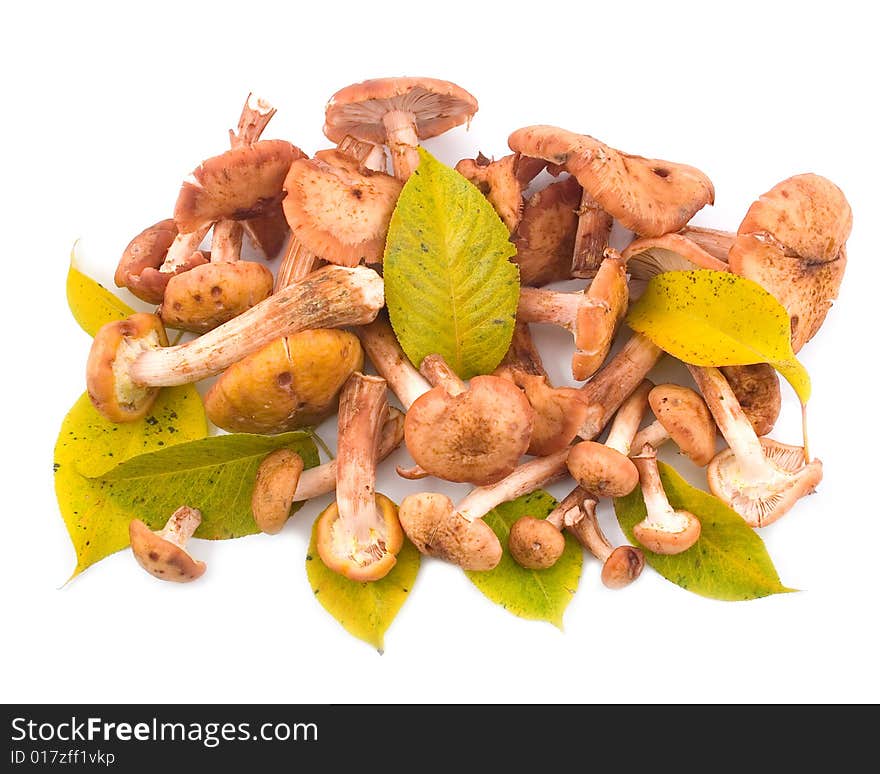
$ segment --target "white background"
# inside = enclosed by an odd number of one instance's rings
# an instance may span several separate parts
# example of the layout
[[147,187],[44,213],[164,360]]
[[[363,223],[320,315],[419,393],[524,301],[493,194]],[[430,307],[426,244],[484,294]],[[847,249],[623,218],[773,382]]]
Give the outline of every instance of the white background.
[[[334,3],[17,3],[4,10],[2,118],[3,324],[6,358],[3,370],[2,633],[0,640],[0,701],[225,702],[876,702],[880,697],[877,652],[876,342],[877,216],[876,24],[862,3],[503,3],[489,11],[474,3]],[[485,600],[456,568],[426,560],[410,598],[388,632],[384,656],[349,635],[313,600],[303,563],[311,519],[325,502],[306,506],[280,535],[191,545],[210,567],[203,581],[183,587],[159,584],[138,569],[127,552],[114,555],[62,589],[75,560],[54,498],[51,454],[60,421],[81,392],[89,340],[66,311],[64,287],[70,245],[80,237],[84,268],[107,282],[130,236],[171,212],[180,180],[203,158],[222,151],[247,90],[256,89],[279,108],[265,136],[287,138],[310,153],[328,145],[321,133],[323,106],[331,93],[350,82],[396,73],[450,78],[475,94],[481,106],[469,132],[459,129],[427,146],[447,164],[478,151],[503,156],[509,131],[529,123],[551,123],[594,135],[626,151],[691,163],[711,175],[717,203],[697,215],[696,223],[734,230],[754,198],[788,175],[812,170],[830,177],[846,192],[856,216],[843,290],[822,331],[801,353],[815,385],[809,419],[813,450],[826,464],[819,491],[762,534],[784,582],[804,591],[745,603],[718,603],[686,593],[648,570],[632,588],[612,593],[599,584],[597,561],[586,558],[579,592],[566,613],[564,634],[548,624],[520,620]],[[569,347],[566,335],[542,328],[537,335],[554,379],[565,379]],[[798,407],[786,387],[783,416],[773,436],[790,443],[798,440]],[[425,486],[384,474],[379,487],[395,499]],[[602,523],[619,539],[609,508],[602,508]]]

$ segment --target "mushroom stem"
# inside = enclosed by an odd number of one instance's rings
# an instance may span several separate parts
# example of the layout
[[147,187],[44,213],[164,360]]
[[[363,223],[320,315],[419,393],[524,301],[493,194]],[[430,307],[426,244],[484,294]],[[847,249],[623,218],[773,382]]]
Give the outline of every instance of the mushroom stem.
[[229,130],[231,148],[235,148],[255,143],[259,138],[271,119],[277,111],[268,101],[251,93],[249,93],[242,110],[236,131]]
[[163,529],[157,533],[161,538],[182,548],[193,535],[201,523],[201,514],[199,510],[186,506],[181,506],[171,515]]
[[292,235],[289,240],[286,252],[277,270],[274,288],[275,294],[287,286],[304,278],[315,269],[318,262],[318,257],[302,245],[302,243]]
[[461,501],[456,509],[456,513],[466,520],[472,522],[488,513],[492,508],[521,496],[562,478],[567,474],[566,461],[570,449],[565,449],[557,453],[522,464],[507,476],[494,484],[475,488]]
[[453,370],[440,355],[432,354],[426,356],[423,360],[419,370],[433,387],[441,386],[449,395],[455,396],[467,391],[467,385]]
[[590,497],[589,493],[582,488],[578,486],[561,501],[556,506],[546,518],[546,521],[561,530],[567,526],[572,526],[577,519],[576,514],[579,507],[584,501]]
[[144,351],[131,361],[129,374],[135,384],[147,386],[166,386],[190,383],[215,374],[279,337],[312,328],[324,328],[363,324],[372,320],[384,304],[383,282],[377,273],[370,268],[329,266],[312,273],[302,281],[291,285],[254,306],[249,310],[186,344]]
[[242,246],[243,234],[243,225],[238,221],[224,219],[214,224],[211,245],[211,263],[235,262],[239,260]]
[[193,253],[197,251],[202,241],[210,228],[210,224],[189,233],[179,233],[170,246],[163,262],[158,271],[164,273],[174,273],[187,263]]
[[574,501],[566,513],[566,526],[579,542],[599,560],[605,562],[614,551],[614,547],[600,528],[596,514],[597,501],[581,488],[577,487],[563,502],[574,496]]
[[386,132],[387,142],[391,155],[394,176],[401,181],[406,181],[419,164],[419,157],[418,152],[419,140],[416,128],[416,119],[412,112],[400,110],[394,110],[386,112],[382,119]]
[[571,275],[578,278],[588,278],[595,275],[602,261],[612,228],[613,219],[585,189],[582,194],[580,206],[577,212],[579,217],[572,260]]
[[634,437],[647,410],[648,396],[654,384],[645,378],[638,386],[625,400],[617,411],[605,442],[606,446],[619,452],[624,455],[628,455],[633,444]]
[[639,450],[646,444],[651,446],[656,449],[666,442],[670,437],[668,432],[659,420],[654,420],[652,423],[638,431],[634,438],[632,439],[631,448]]
[[350,135],[346,135],[337,145],[337,150],[357,160],[362,166],[374,171],[386,171],[386,158],[382,146],[359,140]]
[[541,288],[523,287],[520,291],[520,296],[517,312],[517,319],[526,323],[546,323],[558,325],[570,331],[574,331],[576,324],[578,312],[582,303],[582,294],[578,292],[565,292],[549,290]]
[[656,458],[656,450],[647,445],[631,458],[639,471],[639,478],[646,507],[649,522],[662,525],[674,512],[663,489]]
[[514,330],[510,346],[499,368],[506,368],[527,375],[538,376],[546,378],[547,374],[543,366],[542,360],[535,346],[527,323],[518,320],[514,326]]
[[356,331],[362,345],[374,367],[386,381],[405,409],[409,409],[413,402],[430,389],[430,385],[412,365],[399,345],[386,314],[382,313],[367,325],[360,326]]

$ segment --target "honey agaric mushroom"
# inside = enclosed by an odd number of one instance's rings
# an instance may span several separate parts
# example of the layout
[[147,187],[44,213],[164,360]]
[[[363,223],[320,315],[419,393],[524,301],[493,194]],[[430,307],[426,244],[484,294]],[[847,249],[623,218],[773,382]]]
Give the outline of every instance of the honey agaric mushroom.
[[719,259],[682,233],[671,233],[656,237],[641,237],[633,240],[621,254],[631,277],[638,279],[649,279],[653,276],[668,271],[684,271],[696,269],[708,269],[718,271],[729,271],[727,262]]
[[[332,492],[336,489],[338,460],[334,459],[310,469],[303,470],[303,462],[300,456],[291,450],[282,448],[268,454],[259,466],[252,495],[252,512],[256,523],[262,532],[273,535],[279,533],[290,516],[290,509],[294,503],[308,500]],[[379,461],[383,460],[403,442],[403,413],[390,407],[388,417],[382,427],[377,456]]]
[[388,412],[386,383],[383,378],[364,375],[356,372],[348,380],[341,394],[338,421],[339,429],[337,459],[336,500],[319,515],[316,528],[316,546],[321,559],[328,568],[353,581],[374,581],[386,576],[396,564],[396,556],[402,547],[404,539],[395,504],[385,496],[375,492],[375,478],[380,434]]
[[845,244],[852,228],[852,211],[842,191],[828,179],[814,174],[801,174],[780,182],[751,205],[738,230],[736,239],[729,253],[730,270],[755,281],[776,297],[786,309],[791,320],[792,349],[796,352],[815,335],[824,320],[841,283],[846,265]]
[[662,384],[651,389],[648,395],[648,401],[656,418],[654,422],[638,432],[632,442],[632,448],[640,451],[646,443],[656,449],[671,438],[682,453],[700,467],[705,467],[715,455],[716,432],[713,418],[701,396],[689,388],[673,384]]
[[158,579],[173,582],[183,583],[195,580],[203,575],[207,566],[203,561],[194,560],[184,548],[186,544],[201,523],[202,515],[198,509],[182,506],[173,513],[162,530],[154,532],[140,519],[133,519],[129,525],[130,544],[135,558],[142,568]]
[[781,410],[781,394],[778,374],[772,366],[767,363],[748,365],[726,366],[719,367],[734,393],[743,411],[751,423],[758,437],[767,435],[773,428]]
[[568,449],[546,457],[538,458],[519,466],[505,478],[493,484],[473,489],[457,506],[446,495],[435,493],[424,493],[409,495],[401,502],[399,513],[400,522],[406,534],[421,553],[448,561],[467,570],[484,571],[493,569],[501,559],[502,547],[494,532],[481,518],[496,506],[533,491],[564,476],[566,472],[565,463]]
[[387,145],[390,151],[395,178],[405,182],[419,164],[418,141],[436,136],[470,120],[478,108],[477,100],[465,90],[451,82],[429,78],[409,77],[393,77],[368,80],[345,87],[334,94],[326,105],[324,133],[330,140],[337,143],[347,135],[369,142]]
[[508,139],[509,148],[524,155],[539,158],[566,170],[576,178],[583,188],[579,230],[572,262],[572,276],[591,277],[599,268],[610,232],[612,215],[625,227],[643,236],[658,236],[681,229],[699,209],[714,201],[714,189],[710,180],[695,167],[622,153],[588,135],[581,135],[552,126],[536,125],[515,130]]
[[588,440],[581,441],[571,448],[567,462],[568,470],[581,488],[598,497],[622,497],[630,493],[638,485],[639,477],[636,467],[629,457],[632,440],[647,409],[648,395],[654,384],[645,379],[626,399],[617,412],[605,443],[603,444]]
[[334,329],[311,329],[278,338],[227,368],[204,396],[205,412],[214,425],[228,431],[275,434],[320,423],[335,411],[340,390],[351,374],[363,368],[363,351],[357,337],[350,332]]
[[581,293],[562,292],[526,287],[521,289],[516,319],[526,322],[551,323],[566,328],[574,335],[576,348],[571,363],[573,378],[580,381],[588,378],[596,372],[606,358],[618,325],[626,312],[628,301],[628,290],[625,264],[617,252],[608,247],[606,256],[589,286]]
[[639,543],[653,553],[668,555],[681,553],[694,545],[699,538],[701,531],[701,523],[691,512],[682,509],[676,510],[670,505],[662,485],[656,458],[656,450],[646,443],[639,453],[631,457],[638,470],[641,489],[647,512],[646,518],[633,526],[633,534]]
[[383,282],[377,273],[365,267],[350,268],[329,266],[314,272],[303,280],[286,288],[230,321],[185,344],[168,347],[160,320],[152,315],[136,314],[120,322],[109,323],[101,328],[94,338],[87,365],[87,382],[89,394],[98,411],[113,422],[132,421],[144,415],[153,403],[160,387],[194,382],[217,373],[277,338],[311,328],[328,328],[363,324],[372,320],[384,304]]
[[[759,439],[752,425],[742,410],[730,386],[718,368],[688,366],[729,448],[719,453],[709,464],[707,471],[708,484],[712,493],[741,515],[750,526],[763,527],[777,520],[789,510],[798,499],[814,490],[822,478],[822,464],[818,459],[804,465],[801,448],[801,465],[794,469],[784,467],[776,462],[767,439]],[[789,461],[792,455],[787,452],[786,457]],[[787,450],[800,448],[786,446]]]

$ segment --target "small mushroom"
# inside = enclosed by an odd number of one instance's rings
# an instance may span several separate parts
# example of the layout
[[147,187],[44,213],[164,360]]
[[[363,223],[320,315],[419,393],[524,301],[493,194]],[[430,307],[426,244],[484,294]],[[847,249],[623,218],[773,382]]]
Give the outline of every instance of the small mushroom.
[[653,553],[669,555],[681,553],[694,545],[699,538],[701,531],[701,523],[691,512],[682,509],[676,510],[670,505],[662,485],[656,458],[656,450],[646,443],[639,453],[631,457],[638,470],[641,489],[647,512],[646,518],[633,527],[633,534],[639,543]]
[[181,506],[171,516],[163,529],[154,532],[142,521],[138,519],[132,520],[129,525],[130,544],[135,558],[144,570],[160,580],[182,583],[193,581],[202,576],[207,568],[203,561],[194,560],[184,548],[186,544],[201,523],[202,515],[199,510],[188,506]]
[[605,444],[584,440],[574,445],[569,453],[567,464],[569,471],[580,487],[597,496],[604,497],[623,497],[635,489],[639,481],[638,471],[629,457],[630,446],[647,408],[648,394],[654,385],[646,379],[622,404],[616,415]]
[[479,152],[475,159],[465,158],[456,163],[455,169],[477,187],[486,197],[510,231],[514,232],[519,223],[523,207],[523,191],[544,166],[543,162],[539,162],[517,154],[511,154],[496,160],[491,160]]
[[759,439],[751,423],[740,406],[733,391],[718,368],[689,366],[690,370],[729,448],[721,452],[708,464],[707,477],[710,491],[743,517],[750,526],[763,527],[777,520],[789,510],[798,499],[814,490],[822,478],[822,462],[814,459],[806,465],[802,447],[800,451],[801,464],[795,468],[781,466],[768,451],[768,439]]
[[501,559],[502,547],[493,530],[481,518],[499,504],[510,501],[563,477],[566,473],[565,462],[568,449],[546,457],[538,458],[519,466],[501,481],[474,489],[457,505],[444,494],[424,493],[409,495],[401,503],[399,513],[400,522],[406,534],[421,553],[448,561],[467,570],[484,571],[493,569]]
[[654,422],[638,432],[632,442],[632,447],[640,451],[646,443],[656,449],[669,439],[674,441],[682,453],[700,467],[705,467],[715,455],[715,423],[705,403],[698,393],[686,387],[672,384],[662,384],[653,388],[648,395],[648,401],[656,418]]
[[376,272],[365,267],[351,268],[328,266],[271,296],[245,313],[185,344],[168,347],[159,319],[151,315],[134,315],[121,322],[110,323],[99,329],[92,344],[87,367],[87,385],[90,396],[97,409],[111,421],[132,421],[146,414],[157,394],[156,387],[190,383],[216,374],[277,338],[311,328],[329,328],[363,324],[372,320],[384,304],[383,282]]
[[585,380],[596,372],[606,358],[619,323],[626,312],[628,301],[628,291],[625,264],[617,252],[608,247],[606,256],[589,286],[580,294],[525,287],[521,289],[517,317],[520,321],[556,324],[567,329],[574,335],[576,348],[572,358],[572,373],[575,380]]
[[599,268],[611,229],[611,217],[615,218],[625,227],[643,236],[658,236],[681,229],[699,209],[714,201],[714,189],[710,180],[700,171],[690,166],[623,153],[587,135],[581,135],[552,126],[538,125],[518,129],[509,136],[508,143],[511,149],[524,155],[539,158],[565,169],[575,177],[583,188],[579,228],[572,264],[572,277],[591,277]]
[[395,176],[401,181],[407,180],[419,163],[418,149],[419,141],[436,136],[470,120],[478,108],[477,100],[465,90],[451,82],[429,78],[409,77],[373,79],[347,86],[334,94],[326,106],[324,133],[332,142],[339,142],[347,134],[364,141],[387,145],[390,151]]
[[767,435],[773,428],[781,410],[781,394],[778,373],[767,362],[749,365],[727,366],[719,367],[734,393],[743,411],[751,423],[758,437]]
[[697,269],[708,269],[718,271],[729,271],[727,262],[716,257],[682,233],[671,233],[656,237],[640,237],[633,240],[621,254],[631,277],[638,279],[649,279],[658,274],[669,271],[687,271]]

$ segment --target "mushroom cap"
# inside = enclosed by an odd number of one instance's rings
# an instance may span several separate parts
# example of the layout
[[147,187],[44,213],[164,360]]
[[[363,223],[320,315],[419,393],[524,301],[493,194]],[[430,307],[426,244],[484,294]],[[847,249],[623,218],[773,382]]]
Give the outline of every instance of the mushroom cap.
[[266,534],[276,534],[280,532],[289,517],[297,485],[304,466],[302,458],[290,449],[281,448],[269,453],[263,460],[258,468],[251,500],[253,517],[259,529]]
[[160,388],[137,385],[129,376],[129,367],[141,352],[169,345],[161,320],[155,315],[147,313],[135,313],[128,318],[103,325],[94,337],[87,361],[86,376],[88,394],[95,408],[105,417],[113,422],[130,422],[140,420],[152,407]]
[[492,529],[481,519],[476,519],[472,522],[457,514],[450,498],[442,494],[432,493],[408,495],[400,504],[399,515],[400,523],[407,536],[421,553],[436,557],[473,571],[487,571],[497,566],[503,554],[500,542]]
[[182,184],[174,210],[174,219],[181,233],[190,233],[221,219],[244,220],[263,215],[280,202],[283,195],[282,186],[290,165],[294,160],[306,156],[300,149],[283,140],[263,140],[253,144],[234,148],[204,161],[192,173],[193,181],[187,180]]
[[732,450],[726,449],[718,454],[710,463],[707,469],[707,482],[711,492],[740,515],[751,527],[764,527],[779,519],[803,496],[812,492],[821,480],[823,473],[821,460],[815,459],[805,466],[803,448],[780,443],[764,437],[760,441],[765,457],[772,462],[772,475],[766,480],[754,480],[747,477]]
[[615,218],[625,227],[643,236],[659,236],[682,228],[703,206],[714,202],[714,188],[708,177],[698,169],[687,165],[622,153],[592,137],[545,125],[536,125],[518,129],[509,136],[509,148],[525,155],[539,158],[563,167],[571,173],[604,210]]
[[673,510],[679,529],[673,530],[663,528],[647,520],[640,522],[633,527],[633,533],[637,541],[648,550],[657,554],[672,555],[684,552],[695,544],[699,538],[701,531],[701,523],[693,514],[685,510]]
[[523,516],[512,524],[508,540],[508,548],[512,557],[518,564],[527,569],[537,570],[546,569],[554,565],[564,551],[565,539],[561,531],[545,519],[539,519],[529,516]]
[[280,203],[269,207],[261,214],[242,221],[244,227],[254,245],[268,260],[277,256],[283,247],[290,229]]
[[533,427],[529,441],[528,454],[541,457],[550,455],[568,446],[577,435],[587,416],[589,407],[579,389],[565,387],[555,388],[550,385],[545,376],[525,373],[510,368],[509,377],[524,393],[534,411]]
[[341,388],[352,373],[362,369],[364,360],[363,350],[357,337],[350,332],[336,329],[311,329],[277,339],[229,367],[210,388],[204,399],[206,415],[218,427],[233,432],[275,434],[319,423],[335,411]]
[[294,236],[307,249],[324,260],[344,266],[354,266],[360,263],[381,263],[390,220],[403,184],[390,175],[361,167],[352,157],[335,150],[319,152],[314,159],[298,159],[292,163],[284,183],[285,196],[283,210]]
[[151,530],[143,521],[134,518],[129,525],[129,534],[131,547],[134,555],[141,567],[158,579],[172,582],[185,583],[195,580],[203,575],[206,569],[206,563],[194,559],[180,546],[167,540],[160,534]]
[[702,397],[692,389],[674,384],[662,384],[653,388],[648,395],[648,400],[655,416],[681,451],[696,464],[702,467],[707,466],[715,455],[716,435],[716,428],[714,420]]
[[420,139],[432,138],[470,120],[478,108],[477,100],[468,92],[451,82],[437,79],[414,77],[393,77],[368,80],[348,86],[336,92],[330,99],[325,110],[324,134],[335,143],[339,143],[346,135],[377,144],[386,143],[386,135],[383,118],[389,111],[403,111],[414,115],[416,133]]
[[518,172],[519,161],[524,158],[517,154],[510,154],[497,160],[490,160],[480,152],[475,159],[467,158],[461,159],[454,168],[479,189],[487,199],[510,231],[514,231],[519,223],[523,207],[523,191],[529,180]]
[[167,283],[163,300],[158,312],[166,326],[198,333],[204,333],[232,319],[271,295],[274,283],[272,272],[264,265],[250,261],[207,263],[173,276]]
[[604,563],[601,573],[601,578],[603,585],[610,589],[620,589],[626,587],[639,577],[645,565],[645,557],[641,550],[635,547],[627,545],[621,545],[613,550]]
[[581,487],[595,496],[610,497],[622,497],[633,491],[639,482],[638,470],[630,459],[616,450],[594,441],[581,441],[573,446],[567,460],[567,466],[571,474]]
[[722,366],[720,369],[735,395],[742,409],[754,428],[756,435],[761,436],[768,434],[773,428],[781,410],[781,394],[778,373],[767,362],[750,365]]
[[728,264],[712,255],[685,235],[673,233],[655,237],[643,237],[634,239],[622,253],[622,257],[631,276],[637,279],[649,279],[658,274],[669,271],[686,271],[696,269],[709,269],[719,271],[728,271]]
[[755,281],[776,297],[788,312],[791,320],[792,346],[796,353],[818,331],[838,291],[846,265],[845,244],[852,227],[852,211],[842,191],[826,178],[813,174],[801,174],[782,181],[752,204],[738,230],[738,234],[729,254],[730,270]]
[[403,545],[405,535],[398,519],[398,509],[395,503],[380,493],[375,493],[377,509],[382,517],[384,534],[373,536],[373,541],[367,546],[353,545],[348,532],[338,529],[341,525],[337,503],[333,502],[319,515],[316,527],[316,545],[320,558],[328,568],[351,580],[361,582],[378,580],[386,576],[396,564],[396,557]]
[[511,472],[528,448],[533,425],[534,412],[523,392],[506,379],[493,376],[478,376],[471,379],[467,391],[452,395],[441,385],[428,391],[415,400],[406,415],[405,424],[406,445],[415,462],[431,474],[449,481],[467,482],[480,486],[497,482]]

